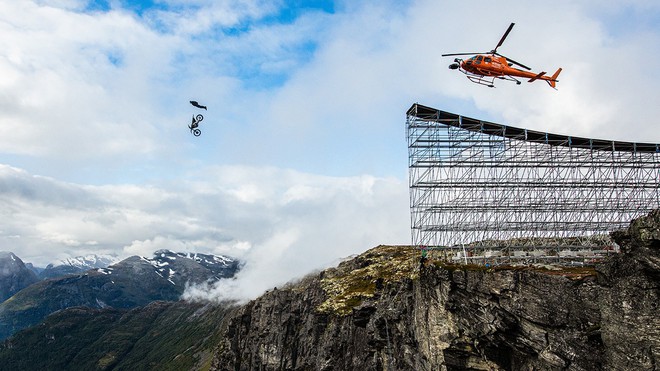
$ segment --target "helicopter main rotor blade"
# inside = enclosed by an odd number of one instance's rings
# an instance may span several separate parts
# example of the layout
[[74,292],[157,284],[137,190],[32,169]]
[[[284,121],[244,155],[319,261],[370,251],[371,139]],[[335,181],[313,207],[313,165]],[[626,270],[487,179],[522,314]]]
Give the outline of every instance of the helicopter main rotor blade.
[[472,52],[474,53],[457,53],[443,54],[441,55],[442,57],[449,56],[469,55],[483,54],[485,53],[476,52]]
[[517,65],[528,70],[530,70],[532,69],[520,63],[505,56],[498,53],[493,53],[496,55],[506,58],[507,61]]
[[515,23],[512,22],[505,33],[504,34],[495,48],[496,49],[493,49],[492,53],[496,53],[497,49],[503,44],[504,40],[505,40],[515,24]]

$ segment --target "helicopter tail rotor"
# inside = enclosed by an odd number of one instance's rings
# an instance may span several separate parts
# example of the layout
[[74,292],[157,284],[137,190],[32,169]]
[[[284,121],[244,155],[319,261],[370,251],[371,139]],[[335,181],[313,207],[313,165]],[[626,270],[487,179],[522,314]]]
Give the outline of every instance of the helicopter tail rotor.
[[552,75],[550,80],[547,80],[548,84],[553,88],[556,88],[556,83],[558,82],[557,78],[560,73],[561,73],[562,69],[563,68],[558,68],[558,70]]

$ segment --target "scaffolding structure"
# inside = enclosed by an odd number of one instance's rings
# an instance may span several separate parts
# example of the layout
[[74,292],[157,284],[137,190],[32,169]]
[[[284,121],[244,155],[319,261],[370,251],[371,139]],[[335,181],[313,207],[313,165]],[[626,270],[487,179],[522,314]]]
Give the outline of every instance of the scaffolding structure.
[[438,251],[443,259],[464,263],[560,262],[582,263],[594,261],[618,248],[609,238],[608,232],[628,227],[631,220],[660,207],[660,144],[635,143],[574,137],[540,132],[487,122],[450,113],[414,103],[407,113],[407,137],[409,153],[409,178],[412,238],[414,245]]

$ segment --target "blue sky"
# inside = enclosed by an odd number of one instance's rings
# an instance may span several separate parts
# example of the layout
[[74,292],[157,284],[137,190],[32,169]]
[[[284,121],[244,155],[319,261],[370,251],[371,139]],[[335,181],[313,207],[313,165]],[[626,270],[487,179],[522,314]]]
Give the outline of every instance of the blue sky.
[[[25,0],[0,2],[0,210],[0,247],[37,264],[86,253],[147,254],[159,248],[229,254],[249,260],[245,280],[275,282],[295,277],[376,245],[406,243],[410,241],[404,112],[415,102],[490,121],[556,133],[627,141],[660,142],[657,125],[660,41],[660,5],[655,1],[520,1],[516,2],[366,1],[165,0],[148,1]],[[491,50],[512,21],[517,24],[498,51],[540,72],[564,67],[556,91],[541,82],[518,85],[502,82],[493,90],[469,83],[464,76],[446,67],[452,62],[441,53]],[[204,113],[200,137],[192,137],[187,126],[193,114]],[[187,103],[193,99],[209,107],[201,112]]]

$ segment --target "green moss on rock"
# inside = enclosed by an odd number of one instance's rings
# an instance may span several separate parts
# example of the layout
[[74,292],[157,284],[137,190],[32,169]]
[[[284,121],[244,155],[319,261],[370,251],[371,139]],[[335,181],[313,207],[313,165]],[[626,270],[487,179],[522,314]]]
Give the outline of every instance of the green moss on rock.
[[362,304],[363,300],[374,297],[378,286],[407,279],[415,279],[418,275],[418,267],[420,256],[420,249],[410,246],[378,246],[351,260],[340,264],[337,268],[327,270],[325,276],[320,282],[327,295],[327,300],[318,307],[319,312],[332,313],[343,316],[351,313],[354,308]]

